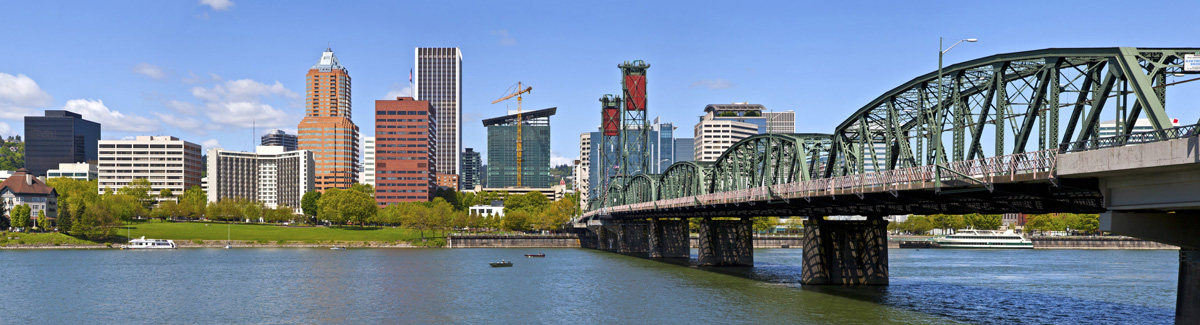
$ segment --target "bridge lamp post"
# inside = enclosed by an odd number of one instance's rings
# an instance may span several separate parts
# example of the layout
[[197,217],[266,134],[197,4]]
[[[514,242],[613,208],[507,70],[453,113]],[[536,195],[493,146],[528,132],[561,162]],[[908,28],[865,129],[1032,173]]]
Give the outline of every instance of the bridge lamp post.
[[[962,42],[977,42],[978,40],[974,38],[962,39],[952,45],[948,48],[942,49],[943,43],[943,38],[939,36],[938,77],[937,75],[938,85],[938,112],[934,115],[938,117],[935,123],[939,122],[942,115],[942,111],[945,108],[943,90],[943,58],[944,54]],[[935,166],[944,159],[945,154],[941,149],[942,136],[941,135],[941,126],[935,132],[932,145],[935,152],[934,163]],[[935,167],[935,184],[939,189],[941,184],[940,179],[940,169]]]

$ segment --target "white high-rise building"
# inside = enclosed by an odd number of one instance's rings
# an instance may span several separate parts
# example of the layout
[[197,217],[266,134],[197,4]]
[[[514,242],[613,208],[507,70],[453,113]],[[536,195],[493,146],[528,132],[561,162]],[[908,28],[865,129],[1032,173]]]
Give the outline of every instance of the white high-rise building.
[[125,187],[134,179],[147,179],[151,184],[151,194],[156,195],[163,189],[171,190],[175,196],[182,195],[187,188],[201,185],[201,149],[199,145],[170,136],[138,136],[133,140],[99,140],[98,167],[99,190],[102,194],[106,188],[114,190]]
[[764,112],[762,113],[767,123],[767,133],[795,133],[795,112],[791,110],[780,112]]
[[694,153],[696,161],[712,162],[717,160],[723,152],[735,143],[745,138],[758,134],[759,125],[726,119],[715,119],[714,113],[710,111],[694,126]]
[[[1100,121],[1099,130],[1099,137],[1110,137],[1118,135],[1118,126],[1116,120]],[[1132,133],[1148,132],[1154,130],[1153,125],[1149,119],[1141,118],[1136,121],[1132,129]],[[1171,119],[1172,127],[1178,127],[1179,125],[1178,119]],[[1124,126],[1119,127],[1124,129]]]
[[462,143],[462,55],[460,48],[419,48],[415,49],[415,68],[412,77],[414,81],[414,99],[428,101],[434,107],[437,126],[434,136],[438,145],[435,151],[436,169],[440,174],[460,174]]
[[375,171],[376,166],[375,156],[376,137],[364,137],[362,145],[363,161],[363,170],[360,174],[359,183],[375,186]]
[[231,151],[211,148],[208,152],[208,202],[214,202],[229,198],[243,198],[263,203],[267,207],[274,208],[282,204],[292,208],[299,214],[301,201],[304,194],[315,189],[315,165],[313,154],[306,150],[285,151],[282,146],[258,146],[254,152]]
[[580,200],[581,208],[586,209],[589,202],[590,176],[591,136],[591,132],[585,132],[580,134],[580,157],[575,169],[575,179],[580,195]]

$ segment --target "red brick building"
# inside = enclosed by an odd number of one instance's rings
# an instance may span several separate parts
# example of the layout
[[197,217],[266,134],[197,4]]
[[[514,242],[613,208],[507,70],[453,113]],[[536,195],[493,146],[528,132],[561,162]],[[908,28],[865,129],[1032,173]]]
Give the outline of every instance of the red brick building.
[[458,188],[459,179],[458,175],[452,174],[444,174],[439,173],[436,175],[437,183],[438,187],[446,187],[457,190]]
[[403,202],[429,201],[436,190],[436,160],[435,155],[437,144],[434,136],[436,129],[434,110],[429,101],[415,100],[411,97],[397,97],[397,100],[376,100],[375,105],[375,126],[376,130],[375,159],[375,174],[376,202],[381,206]]
[[331,49],[326,49],[318,63],[309,70],[306,77],[306,115],[298,126],[298,149],[312,151],[315,162],[315,188],[320,191],[330,188],[348,188],[358,180],[359,154],[355,151],[359,141],[359,128],[351,121],[351,84],[347,69],[339,64]]

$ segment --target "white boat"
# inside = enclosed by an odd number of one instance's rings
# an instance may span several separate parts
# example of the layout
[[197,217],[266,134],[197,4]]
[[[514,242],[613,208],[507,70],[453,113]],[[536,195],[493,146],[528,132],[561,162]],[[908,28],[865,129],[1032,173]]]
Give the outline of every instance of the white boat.
[[122,249],[176,249],[177,247],[175,243],[171,240],[159,239],[146,239],[145,236],[140,237],[142,238],[130,240],[129,244],[122,246]]
[[933,239],[940,248],[976,248],[999,249],[1032,249],[1033,245],[1032,241],[1023,237],[1019,234],[1013,233],[1010,229],[1003,232],[992,230],[961,230],[954,234]]

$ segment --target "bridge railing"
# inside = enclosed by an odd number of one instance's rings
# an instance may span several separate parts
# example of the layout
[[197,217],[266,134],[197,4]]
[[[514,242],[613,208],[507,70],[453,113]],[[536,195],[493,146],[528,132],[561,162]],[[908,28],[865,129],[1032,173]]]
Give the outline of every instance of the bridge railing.
[[803,198],[931,188],[939,177],[942,182],[963,179],[965,175],[977,182],[1015,181],[1017,175],[1047,171],[1046,177],[1053,178],[1057,160],[1058,149],[1047,150],[955,162],[942,166],[923,166],[805,181],[744,189],[617,206],[585,213],[586,218],[602,212],[628,212],[670,208],[693,207],[703,205],[723,205],[782,199]]
[[1133,144],[1141,144],[1191,137],[1200,134],[1200,124],[1194,124],[1162,130],[1162,132],[1154,131],[1141,132],[1080,141],[1062,144],[1060,147],[1060,152],[1078,152],[1123,146]]

